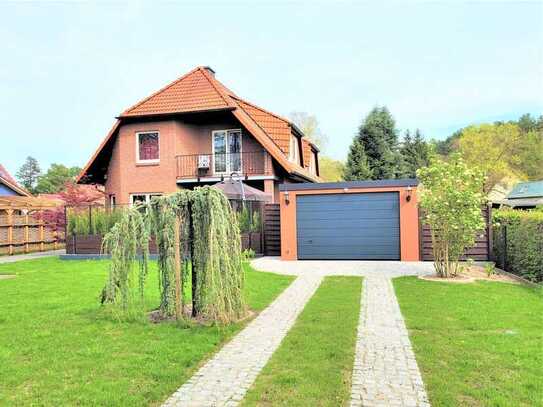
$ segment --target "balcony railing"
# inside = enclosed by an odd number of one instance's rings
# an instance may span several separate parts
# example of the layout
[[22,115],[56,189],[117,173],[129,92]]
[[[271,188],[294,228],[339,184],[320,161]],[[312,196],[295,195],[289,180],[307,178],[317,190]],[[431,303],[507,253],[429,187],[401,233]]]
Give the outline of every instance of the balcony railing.
[[232,173],[237,173],[243,176],[268,175],[273,175],[273,171],[271,158],[266,151],[258,151],[254,152],[232,153],[210,154],[200,154],[182,155],[176,156],[176,170],[178,179],[224,176],[228,176]]

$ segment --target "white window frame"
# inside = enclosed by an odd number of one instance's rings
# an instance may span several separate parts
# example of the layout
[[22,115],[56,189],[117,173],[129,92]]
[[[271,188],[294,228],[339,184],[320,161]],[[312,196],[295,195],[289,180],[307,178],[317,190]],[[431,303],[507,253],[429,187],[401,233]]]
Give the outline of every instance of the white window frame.
[[133,197],[138,196],[144,196],[145,198],[144,204],[145,203],[149,203],[151,199],[151,197],[157,196],[161,196],[164,194],[160,193],[156,193],[155,192],[151,193],[130,193],[129,196],[129,205],[132,206],[134,205]]
[[[135,133],[136,143],[135,142],[136,146],[135,145],[136,151],[136,163],[139,164],[156,164],[160,162],[160,132],[157,130],[150,130],[148,131],[140,131]],[[139,143],[140,135],[153,134],[157,133],[158,141],[158,159],[148,159],[144,160],[140,159],[140,154]]]
[[300,164],[299,155],[299,145],[297,136],[291,135],[289,147],[289,157],[290,161],[296,163],[296,164]]
[[311,151],[311,153],[309,163],[309,172],[316,175],[316,162],[317,160],[315,152]]
[[[238,129],[226,129],[216,130],[212,131],[211,139],[212,149],[212,154],[213,158],[212,167],[213,174],[218,175],[230,175],[231,171],[230,165],[229,138],[229,132],[239,132],[240,136],[240,172],[243,172],[243,137],[243,133],[241,129],[237,128]],[[223,172],[215,171],[215,146],[214,141],[216,133],[223,133],[224,131],[226,138],[225,143],[226,147],[226,151],[225,155],[226,163],[225,171]]]

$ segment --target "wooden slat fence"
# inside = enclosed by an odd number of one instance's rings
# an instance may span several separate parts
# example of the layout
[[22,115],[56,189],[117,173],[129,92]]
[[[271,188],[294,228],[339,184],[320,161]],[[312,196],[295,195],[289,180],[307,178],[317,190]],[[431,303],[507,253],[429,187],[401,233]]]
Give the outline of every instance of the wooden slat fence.
[[64,247],[63,241],[64,235],[63,231],[57,231],[55,225],[46,224],[43,220],[39,220],[30,214],[24,214],[14,210],[2,210],[0,213],[0,255],[9,255],[49,250],[55,250]]
[[[485,206],[482,210],[486,222],[486,226],[483,232],[477,236],[475,246],[467,250],[464,255],[464,258],[470,258],[476,261],[487,261],[491,259],[492,235],[491,209],[489,206]],[[433,261],[431,234],[430,227],[421,223],[419,241],[420,244],[421,260],[426,261]]]
[[266,204],[264,208],[264,253],[269,256],[279,256],[281,251],[280,230],[280,208],[279,204]]

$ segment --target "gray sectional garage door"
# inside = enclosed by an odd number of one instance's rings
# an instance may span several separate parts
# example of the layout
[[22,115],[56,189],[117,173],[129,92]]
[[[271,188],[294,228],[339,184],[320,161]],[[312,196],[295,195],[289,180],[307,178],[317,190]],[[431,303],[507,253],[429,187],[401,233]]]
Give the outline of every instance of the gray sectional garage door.
[[399,200],[397,192],[387,192],[385,193],[360,193],[309,195],[297,195],[297,250],[299,259],[377,259],[400,260]]

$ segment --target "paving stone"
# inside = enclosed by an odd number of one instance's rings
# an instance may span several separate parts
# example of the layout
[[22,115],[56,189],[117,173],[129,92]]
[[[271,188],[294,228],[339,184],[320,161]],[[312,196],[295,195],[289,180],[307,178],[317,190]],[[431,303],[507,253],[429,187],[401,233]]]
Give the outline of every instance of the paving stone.
[[314,293],[322,280],[322,276],[309,273],[298,278],[267,308],[263,311],[243,330],[228,343],[189,380],[182,386],[164,403],[164,407],[183,406],[235,406],[241,401],[261,370],[278,347],[309,299]]
[[390,406],[400,406],[404,407],[413,406],[429,406],[428,400],[416,361],[409,342],[408,335],[393,288],[391,280],[388,276],[372,275],[364,278],[363,291],[354,365],[352,377],[352,383],[357,384],[351,388],[351,407],[361,405],[355,400],[362,400],[362,405],[367,407]]

